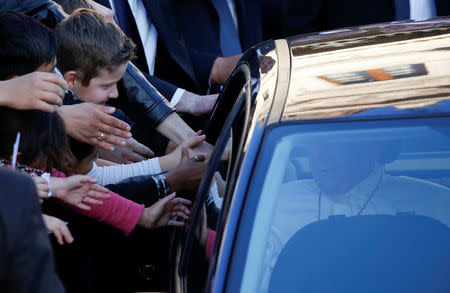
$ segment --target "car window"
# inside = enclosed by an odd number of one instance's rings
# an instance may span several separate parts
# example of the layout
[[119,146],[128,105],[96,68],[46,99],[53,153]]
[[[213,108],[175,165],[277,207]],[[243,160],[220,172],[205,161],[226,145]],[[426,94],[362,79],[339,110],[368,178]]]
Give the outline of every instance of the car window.
[[266,159],[258,165],[255,177],[251,183],[250,196],[257,203],[253,221],[243,218],[244,233],[251,233],[242,276],[241,292],[366,292],[377,288],[378,292],[443,292],[450,287],[448,268],[450,264],[450,117],[382,121],[371,121],[292,125],[275,128],[266,138],[264,148],[260,156]]
[[185,279],[187,286],[188,292],[199,292],[204,288],[207,275],[209,262],[216,237],[217,225],[223,210],[224,197],[234,184],[234,178],[232,178],[233,169],[241,156],[242,142],[243,136],[247,127],[248,110],[248,106],[250,102],[250,87],[248,82],[244,86],[217,141],[216,148],[208,167],[207,174],[203,180],[199,189],[199,193],[196,200],[191,223],[188,228],[188,233],[179,272]]

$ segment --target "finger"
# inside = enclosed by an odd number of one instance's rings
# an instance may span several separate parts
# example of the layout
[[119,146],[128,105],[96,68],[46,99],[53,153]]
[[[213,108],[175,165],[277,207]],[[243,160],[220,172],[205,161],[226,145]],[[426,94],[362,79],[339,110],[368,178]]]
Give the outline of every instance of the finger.
[[128,160],[129,161],[133,163],[140,162],[146,160],[147,158],[137,153],[134,153],[134,152],[130,154]]
[[201,134],[202,136],[203,132],[202,130],[198,130],[196,133],[196,135],[200,136]]
[[39,198],[44,199],[48,198],[48,192],[46,192],[39,190],[38,194]]
[[[98,140],[97,137],[90,137],[87,142],[92,145],[101,149],[108,151],[114,151],[114,149],[113,145],[107,142]],[[120,146],[122,145],[118,142],[113,144],[116,145]]]
[[73,242],[73,237],[70,232],[70,231],[66,225],[64,224],[62,224],[62,226],[60,228],[63,239],[64,237],[65,242],[69,244]]
[[108,188],[101,186],[97,184],[93,184],[95,185],[91,185],[91,190],[94,190],[101,193],[104,193],[108,196],[104,198],[109,198],[110,196],[110,190]]
[[[103,142],[119,146],[123,147],[126,145],[126,141],[123,140],[123,139],[110,134],[107,132],[106,128],[101,125],[99,126],[105,130],[103,131],[99,131],[94,133],[96,134],[95,139],[99,141],[100,142]],[[98,137],[102,137],[102,139],[100,141]],[[113,128],[109,128],[111,132]]]
[[149,158],[153,156],[154,155],[152,151],[146,146],[142,144],[137,142],[137,145],[136,143],[134,151],[139,154],[146,158]]
[[56,112],[59,108],[58,106],[49,104],[45,102],[41,101],[37,101],[35,105],[35,107],[38,111],[39,110],[52,113],[52,112]]
[[55,236],[57,240],[58,244],[63,245],[64,243],[63,244],[63,239],[61,234],[59,230],[58,231],[58,227],[54,228],[56,229],[52,229],[54,230],[52,231]]
[[57,75],[58,74],[53,73],[43,72],[39,72],[39,75],[42,80],[49,82],[54,83],[59,86],[63,88],[63,90],[68,90],[68,85],[66,81],[62,78]]
[[40,101],[46,102],[47,103],[51,105],[58,106],[58,107],[63,105],[64,93],[61,89],[59,89],[62,94],[62,96],[59,95],[59,93],[44,92],[39,95]]
[[179,205],[191,205],[192,203],[191,201],[183,198],[177,197],[179,198],[175,198],[170,202],[175,205],[181,204]]
[[188,152],[187,148],[183,146],[182,149],[182,154],[181,158],[180,163],[185,162],[187,159],[188,161]]
[[185,146],[189,148],[193,148],[204,141],[206,138],[206,136],[205,135],[201,135],[199,136],[194,136],[188,140],[187,141]]
[[175,209],[173,209],[184,213],[188,215],[190,215],[190,213],[189,209],[185,206],[180,204],[181,205],[177,205]]
[[105,106],[95,105],[99,111],[99,120],[106,125],[116,131],[116,133],[115,133],[111,131],[105,131],[109,129],[110,128],[102,129],[100,130],[102,131],[114,135],[128,139],[129,138],[131,138],[131,132],[130,134],[131,127],[125,122],[117,118],[110,115],[110,114],[114,113],[115,109],[116,108]]
[[132,134],[128,131],[123,131],[117,128],[115,128],[106,124],[99,124],[98,127],[99,131],[97,137],[101,135],[101,133],[104,133],[103,141],[112,144],[123,147],[126,146],[126,141],[123,140],[128,138],[132,136],[130,135]]
[[90,211],[91,209],[92,208],[82,203],[79,203],[75,206],[81,209],[86,211]]
[[176,192],[174,192],[170,194],[162,199],[163,200],[167,201],[166,202],[170,201],[176,197]]
[[189,215],[187,215],[181,212],[174,212],[170,215],[172,215],[172,217],[179,217],[184,219],[187,220],[189,219]]
[[63,99],[65,94],[62,88],[56,84],[51,82],[42,81],[39,85],[41,90],[46,94],[42,95],[41,94],[41,99],[49,102],[50,103],[54,103],[55,101],[55,95],[60,101],[62,97]]
[[89,176],[81,175],[80,180],[80,182],[85,183],[96,184],[98,181],[95,179]]
[[105,199],[109,199],[111,196],[108,190],[106,193],[102,191],[93,190],[89,190],[87,194],[88,196],[93,197]]
[[167,224],[167,226],[174,226],[181,227],[185,225],[185,223],[183,222],[173,220],[169,220]]
[[103,201],[97,200],[90,197],[85,197],[83,200],[83,202],[89,203],[95,205],[103,205]]
[[194,161],[197,162],[204,162],[206,160],[206,156],[203,154],[196,154],[194,158],[193,156]]
[[175,217],[180,217],[186,220],[188,220],[190,217],[190,215],[185,213],[182,211],[175,211],[177,212],[173,212],[173,216],[171,217],[177,216]]
[[49,185],[46,183],[42,184],[39,184],[39,188],[43,191],[47,193],[50,191]]

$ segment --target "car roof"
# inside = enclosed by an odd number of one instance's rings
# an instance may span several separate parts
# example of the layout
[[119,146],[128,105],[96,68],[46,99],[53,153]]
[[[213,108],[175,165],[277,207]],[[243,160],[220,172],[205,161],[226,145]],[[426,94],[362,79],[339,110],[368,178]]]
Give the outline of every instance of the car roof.
[[344,120],[351,119],[380,118],[394,116],[414,116],[450,114],[450,18],[439,18],[431,20],[415,22],[398,22],[357,27],[287,38],[290,53],[290,74],[286,98],[279,121],[307,121],[321,119],[335,119]]

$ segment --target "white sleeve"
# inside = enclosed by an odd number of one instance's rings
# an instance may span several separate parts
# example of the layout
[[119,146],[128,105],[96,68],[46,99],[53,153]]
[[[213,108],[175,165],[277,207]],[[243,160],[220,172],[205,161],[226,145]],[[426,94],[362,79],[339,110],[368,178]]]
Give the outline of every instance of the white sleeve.
[[97,180],[99,185],[103,185],[114,184],[131,177],[145,175],[153,175],[161,173],[161,170],[159,162],[159,158],[154,158],[146,160],[137,163],[127,164],[123,164],[111,166],[98,167],[94,161],[93,167],[87,175]]
[[177,88],[177,89],[173,95],[170,101],[170,104],[175,107],[181,99],[181,98],[185,92],[185,90],[180,88]]

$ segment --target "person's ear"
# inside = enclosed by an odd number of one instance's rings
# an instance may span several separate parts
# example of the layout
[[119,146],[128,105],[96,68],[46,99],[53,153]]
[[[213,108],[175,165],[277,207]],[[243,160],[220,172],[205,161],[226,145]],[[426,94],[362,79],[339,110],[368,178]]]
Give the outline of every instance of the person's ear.
[[65,73],[64,76],[65,81],[68,83],[69,89],[73,89],[80,78],[80,75],[75,71],[69,71]]

